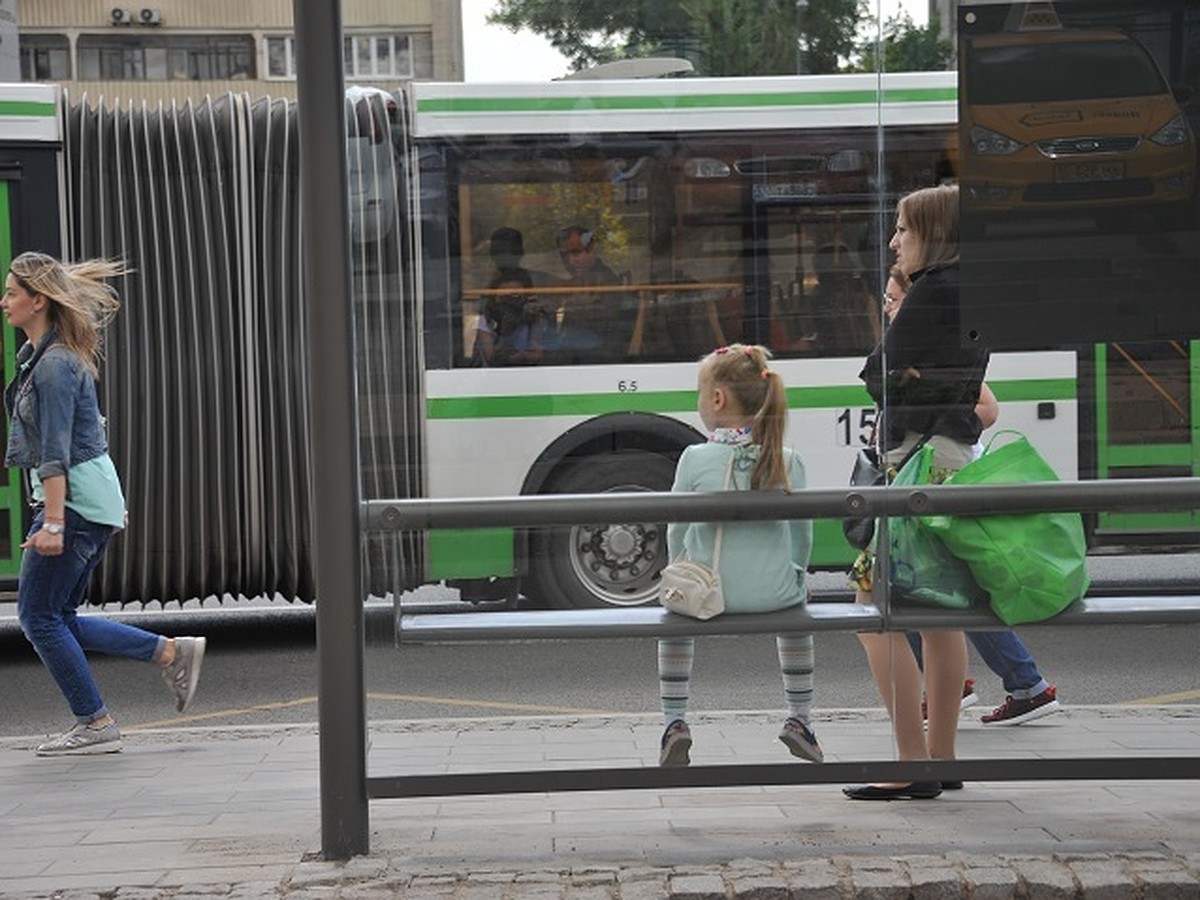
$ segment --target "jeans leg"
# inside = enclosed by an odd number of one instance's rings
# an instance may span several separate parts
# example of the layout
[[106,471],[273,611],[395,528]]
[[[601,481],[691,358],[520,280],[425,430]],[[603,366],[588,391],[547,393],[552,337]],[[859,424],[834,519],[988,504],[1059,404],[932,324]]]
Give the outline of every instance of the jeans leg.
[[968,637],[988,667],[1001,678],[1006,693],[1018,699],[1026,699],[1036,696],[1047,689],[1049,685],[1042,676],[1027,649],[1012,630],[992,631],[967,632]]
[[[76,607],[82,602],[90,577],[102,558],[112,529],[83,519],[68,508],[63,553],[58,556],[42,556],[31,549],[23,553],[18,593],[18,616],[23,631],[55,681],[78,721],[87,723],[107,713],[84,652],[85,648],[148,659],[152,657],[159,637],[132,627],[76,615]],[[41,528],[42,518],[39,512],[31,527],[31,533]]]

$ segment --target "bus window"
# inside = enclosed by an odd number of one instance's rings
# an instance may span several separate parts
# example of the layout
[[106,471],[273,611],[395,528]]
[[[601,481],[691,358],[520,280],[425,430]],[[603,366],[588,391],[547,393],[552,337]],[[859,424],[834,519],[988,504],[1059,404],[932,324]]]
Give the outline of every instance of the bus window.
[[[454,366],[603,364],[627,361],[692,361],[718,344],[744,340],[762,342],[783,355],[865,355],[879,336],[878,267],[878,218],[868,175],[875,167],[870,130],[830,130],[807,134],[802,153],[788,136],[683,135],[589,144],[565,138],[528,142],[512,137],[477,146],[466,141],[446,146],[455,230],[444,249],[459,276],[459,295],[448,295],[456,324]],[[890,163],[900,184],[927,181],[944,168],[947,140],[945,128]],[[521,235],[521,257],[508,265],[517,277],[522,315],[499,314],[515,286],[498,281],[504,272],[489,253],[492,235],[511,231]],[[522,352],[500,358],[478,349],[502,337],[507,323],[520,322]],[[565,247],[563,236],[572,226],[588,246]],[[591,255],[593,268],[572,267],[571,253]]]

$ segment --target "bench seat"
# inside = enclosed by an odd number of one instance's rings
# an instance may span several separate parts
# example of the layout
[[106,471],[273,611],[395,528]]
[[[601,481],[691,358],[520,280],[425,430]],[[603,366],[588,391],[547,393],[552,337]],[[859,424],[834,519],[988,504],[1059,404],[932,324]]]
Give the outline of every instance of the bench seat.
[[[655,605],[567,610],[517,610],[400,614],[397,631],[399,643],[596,638],[660,637],[802,632],[907,630],[916,628],[982,630],[1006,628],[989,610],[957,611],[916,607],[896,608],[886,619],[876,607],[842,601],[809,603],[806,607],[761,614],[723,615],[704,622],[670,613]],[[1056,625],[1137,624],[1187,623],[1200,621],[1200,596],[1129,596],[1125,597],[1086,597],[1076,602],[1052,620]]]

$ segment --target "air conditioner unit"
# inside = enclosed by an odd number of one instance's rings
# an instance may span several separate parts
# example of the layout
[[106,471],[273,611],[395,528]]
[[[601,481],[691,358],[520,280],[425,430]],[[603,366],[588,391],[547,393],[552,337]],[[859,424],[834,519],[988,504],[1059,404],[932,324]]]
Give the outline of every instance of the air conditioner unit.
[[113,25],[130,25],[134,20],[134,10],[127,8],[112,8],[110,11],[110,20]]
[[139,15],[141,24],[150,26],[162,24],[162,14],[160,9],[154,8],[142,8]]

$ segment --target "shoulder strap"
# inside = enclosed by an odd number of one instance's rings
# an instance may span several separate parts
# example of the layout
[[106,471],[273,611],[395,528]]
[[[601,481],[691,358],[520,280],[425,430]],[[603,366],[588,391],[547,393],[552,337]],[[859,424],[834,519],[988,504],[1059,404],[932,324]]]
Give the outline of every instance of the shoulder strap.
[[[724,522],[719,522],[717,528],[716,535],[714,540],[713,559],[711,568],[715,574],[718,570],[721,550]],[[731,488],[733,466],[737,453],[736,447],[731,452],[726,468],[723,486],[723,490],[727,491]]]

